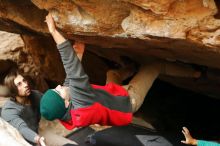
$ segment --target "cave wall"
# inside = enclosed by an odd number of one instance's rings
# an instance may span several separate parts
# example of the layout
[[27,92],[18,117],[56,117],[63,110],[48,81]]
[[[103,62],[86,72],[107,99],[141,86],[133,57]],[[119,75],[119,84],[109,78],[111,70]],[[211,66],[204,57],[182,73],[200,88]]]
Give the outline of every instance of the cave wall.
[[[42,75],[47,84],[61,83],[65,75],[53,42],[48,33],[47,27],[44,21],[48,12],[50,12],[54,18],[57,26],[62,33],[69,39],[73,41],[76,40],[86,43],[87,55],[83,56],[85,60],[90,60],[83,64],[93,82],[104,84],[105,72],[109,67],[102,58],[109,60],[116,64],[123,65],[119,56],[126,56],[141,64],[145,61],[152,58],[160,59],[177,63],[181,63],[193,66],[199,66],[199,70],[205,68],[205,77],[197,81],[190,79],[185,80],[178,78],[174,80],[172,77],[166,77],[160,76],[160,78],[181,87],[190,89],[210,95],[219,96],[220,92],[216,91],[217,87],[220,82],[218,75],[220,67],[219,62],[220,55],[219,51],[220,45],[220,38],[219,1],[209,0],[161,0],[157,1],[141,0],[93,0],[89,1],[85,0],[63,0],[62,2],[58,0],[1,0],[0,7],[0,30],[21,34],[22,38],[25,43],[25,48],[28,54],[33,58],[33,62],[37,67],[36,76]],[[103,68],[102,72],[97,75],[96,69]],[[57,63],[53,63],[55,59]]]

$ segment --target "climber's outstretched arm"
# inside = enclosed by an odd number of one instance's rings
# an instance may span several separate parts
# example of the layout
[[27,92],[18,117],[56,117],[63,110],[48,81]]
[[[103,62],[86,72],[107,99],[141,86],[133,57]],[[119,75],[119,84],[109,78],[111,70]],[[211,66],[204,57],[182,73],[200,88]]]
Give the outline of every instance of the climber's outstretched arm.
[[46,20],[45,21],[47,24],[49,31],[51,34],[56,43],[57,44],[61,44],[67,40],[62,36],[62,35],[56,28],[56,27],[55,23],[51,14],[49,14],[46,16]]

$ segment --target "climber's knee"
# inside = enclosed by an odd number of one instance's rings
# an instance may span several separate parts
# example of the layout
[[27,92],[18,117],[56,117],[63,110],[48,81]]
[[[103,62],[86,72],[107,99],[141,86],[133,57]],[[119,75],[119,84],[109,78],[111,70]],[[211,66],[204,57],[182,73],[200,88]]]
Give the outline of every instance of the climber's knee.
[[141,106],[142,105],[146,95],[141,93],[141,92],[131,85],[127,85],[129,86],[125,86],[127,89],[129,95],[130,101],[132,107],[132,111],[133,113],[137,111]]

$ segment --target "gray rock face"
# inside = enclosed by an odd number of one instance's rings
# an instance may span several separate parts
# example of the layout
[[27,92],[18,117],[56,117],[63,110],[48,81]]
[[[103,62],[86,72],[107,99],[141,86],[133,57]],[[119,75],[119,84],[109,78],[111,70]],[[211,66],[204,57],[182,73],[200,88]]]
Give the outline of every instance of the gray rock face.
[[[109,60],[121,64],[120,60],[120,56],[127,56],[134,60],[140,64],[147,58],[155,58],[190,65],[198,65],[202,67],[205,76],[202,80],[182,79],[178,78],[174,80],[170,77],[160,76],[160,79],[167,81],[180,87],[186,88],[212,96],[219,97],[220,93],[216,87],[220,82],[218,75],[220,67],[219,62],[220,55],[219,51],[220,43],[219,37],[220,33],[219,6],[219,2],[212,0],[200,0],[194,1],[186,0],[182,1],[176,0],[160,0],[156,1],[144,0],[98,0],[88,1],[82,0],[68,1],[50,0],[45,1],[41,0],[24,1],[20,0],[14,1],[2,0],[0,7],[0,29],[21,34],[26,46],[27,52],[33,59],[33,63],[38,66],[37,76],[53,83],[61,83],[65,75],[57,52],[55,48],[54,43],[48,35],[48,31],[44,21],[48,11],[52,14],[58,27],[65,35],[68,39],[81,41],[89,44],[87,48],[88,52]],[[97,63],[90,60],[86,66],[93,66],[93,70],[100,70],[100,65],[104,63],[99,59],[99,68],[95,68]],[[46,83],[41,83],[41,88],[43,91],[47,87]],[[91,75],[91,79],[95,80],[96,75]],[[100,78],[104,79],[105,77],[102,72]],[[105,69],[105,64],[101,68]],[[38,82],[43,82],[40,78]]]
[[27,143],[16,129],[6,122],[1,118],[0,119],[0,134],[1,138],[0,143],[1,146],[7,145],[8,146],[31,146],[31,145]]
[[[46,140],[46,144],[49,146],[59,146],[67,144],[77,144],[73,141],[69,140],[63,137],[65,136],[71,132],[72,131],[65,130],[65,128],[59,123],[57,121],[51,122],[46,121],[42,120],[40,126],[40,132],[41,136],[44,136]],[[17,130],[1,118],[0,119],[0,134],[1,138],[0,143],[1,146],[31,146],[30,144],[26,142]]]
[[[149,0],[93,0],[89,1],[85,0],[64,1],[56,0],[1,0],[0,9],[0,30],[19,34],[21,35],[9,34],[5,32],[0,32],[0,84],[2,84],[3,77],[12,64],[4,59],[10,59],[16,62],[22,70],[30,75],[34,80],[36,89],[43,91],[55,84],[61,84],[65,76],[62,64],[54,42],[48,33],[47,27],[44,21],[48,12],[52,13],[57,26],[64,34],[66,38],[83,42],[87,44],[86,51],[83,61],[85,69],[89,75],[92,82],[104,84],[105,80],[105,73],[108,68],[106,61],[103,58],[123,66],[120,56],[126,56],[140,64],[149,59],[158,59],[172,62],[178,64],[195,67],[202,71],[202,77],[198,79],[186,78],[175,78],[167,76],[159,76],[159,78],[180,87],[185,88],[208,95],[211,97],[220,97],[220,79],[219,75],[220,71],[220,23],[219,2],[212,0],[159,0],[155,1]],[[0,119],[0,136],[8,140],[0,142],[12,142],[12,145],[27,145],[15,129]],[[68,140],[61,138],[69,132],[63,129],[56,123],[50,123],[44,120],[41,124],[41,133],[50,139],[54,132],[60,138],[60,142],[67,142]]]

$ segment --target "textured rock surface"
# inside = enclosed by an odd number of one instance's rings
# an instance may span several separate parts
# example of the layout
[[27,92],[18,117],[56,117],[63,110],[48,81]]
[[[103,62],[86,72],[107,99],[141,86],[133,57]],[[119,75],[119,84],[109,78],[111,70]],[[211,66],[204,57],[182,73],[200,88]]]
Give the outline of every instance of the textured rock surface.
[[[20,65],[21,67],[25,65],[23,64],[22,64],[22,60],[24,60],[26,59],[22,59],[27,57],[23,57],[25,53],[24,54],[23,48],[24,44],[20,36],[21,35],[11,33],[7,33],[7,32],[0,31],[0,66],[0,84],[4,83],[3,82],[4,77],[10,69],[16,67],[16,64],[11,61],[18,62],[20,62]],[[6,60],[9,59],[13,61]],[[23,62],[24,63],[24,61]]]
[[16,129],[6,122],[1,118],[0,119],[0,134],[1,138],[0,143],[1,146],[5,145],[10,146],[31,146],[31,145],[27,143]]
[[[0,42],[2,42],[0,45],[0,63],[1,67],[0,72],[0,85],[1,83],[2,85],[4,76],[10,71],[10,69],[15,67],[17,65],[12,62],[8,60],[11,60],[18,64],[19,69],[23,71],[26,74],[33,78],[33,85],[34,85],[36,89],[38,89],[42,91],[48,88],[48,86],[43,77],[48,75],[39,75],[41,65],[34,60],[30,50],[29,52],[28,49],[28,44],[24,45],[24,42],[20,35],[4,32],[0,32]],[[35,47],[34,43],[31,47]],[[35,55],[39,57],[41,56],[39,55]],[[38,58],[35,60],[39,60]]]
[[[69,38],[74,38],[73,34],[83,35],[83,38],[78,37],[74,39],[85,39],[86,42],[108,48],[129,48],[138,54],[143,53],[143,57],[149,55],[166,59],[170,59],[210,66],[219,68],[219,65],[215,63],[218,59],[218,48],[220,44],[218,36],[219,36],[219,32],[220,20],[214,18],[214,15],[217,14],[217,9],[214,1],[199,0],[193,1],[188,0],[180,1],[171,0],[150,2],[146,1],[118,1],[112,0],[102,1],[104,0],[84,1],[79,0],[73,1],[66,1],[61,4],[57,1],[52,1],[32,0],[39,7],[50,11],[56,19],[58,25],[63,31],[67,33]],[[103,38],[95,40],[98,36]],[[209,59],[211,55],[213,59]]]
[[[18,63],[20,68],[31,75],[35,80],[35,85],[42,91],[63,81],[65,75],[63,69],[56,47],[48,32],[44,19],[48,12],[51,12],[59,28],[68,39],[81,41],[87,44],[86,51],[83,62],[86,71],[89,75],[92,83],[104,84],[105,78],[105,72],[109,66],[116,66],[123,65],[119,56],[126,56],[134,60],[140,64],[151,58],[166,60],[195,67],[202,71],[202,77],[199,79],[186,79],[160,76],[160,79],[167,81],[177,86],[193,90],[210,96],[219,98],[220,92],[218,89],[220,85],[220,80],[219,76],[220,70],[220,11],[220,2],[216,0],[115,0],[62,0],[64,1],[56,0],[0,0],[0,30],[21,34],[21,36],[3,33],[1,35],[8,35],[5,40],[0,37],[0,59],[11,59]],[[12,64],[9,62],[0,60],[1,83],[3,77]],[[69,133],[60,127],[57,127],[55,133],[63,135]],[[45,122],[41,127],[56,127],[56,123],[50,123]],[[9,38],[14,41],[9,41]]]
[[[62,3],[58,0],[28,0],[22,1],[2,0],[0,6],[0,29],[3,30],[22,34],[24,40],[27,47],[28,54],[32,54],[33,60],[40,70],[41,74],[50,84],[59,83],[63,80],[64,74],[61,64],[53,45],[53,41],[48,36],[48,31],[44,19],[48,12],[51,12],[59,28],[69,40],[78,40],[90,44],[87,48],[88,52],[97,58],[97,55],[120,64],[120,56],[127,56],[140,63],[147,58],[158,58],[174,62],[188,64],[193,66],[198,65],[203,68],[207,68],[206,76],[201,80],[195,81],[191,79],[182,80],[178,78],[175,81],[168,77],[159,77],[162,79],[182,87],[187,88],[216,97],[220,95],[219,91],[217,91],[217,87],[220,83],[220,79],[218,78],[220,55],[219,51],[220,45],[220,14],[218,10],[220,6],[220,2],[212,0],[161,0],[157,1],[143,0],[94,0],[90,1],[82,0],[62,1]],[[104,61],[99,59],[95,62],[85,57],[90,62],[84,66],[87,71],[87,66],[94,68],[89,70],[91,74],[91,80],[99,83],[104,81],[105,76],[104,72],[107,68]],[[105,70],[99,76],[100,82],[93,78],[98,76],[93,74],[97,69],[95,64]],[[53,58],[57,58],[55,64]]]
[[[61,124],[56,121],[52,122],[41,120],[40,127],[40,134],[45,137],[47,141],[47,145],[52,146],[59,146],[67,144],[76,144],[76,143],[72,141],[65,138],[63,137],[66,135],[70,133],[72,131],[65,130],[64,127],[63,128]],[[1,146],[5,145],[10,146],[29,146],[31,145],[27,143],[16,129],[6,122],[1,118],[0,119],[0,134],[1,138],[0,143]]]
[[[46,89],[49,87],[45,85],[48,84],[52,83],[56,84],[62,82],[65,75],[62,63],[54,42],[52,39],[44,36],[34,36],[22,35],[25,44],[25,48],[31,58],[31,60],[36,67],[37,68],[33,76],[32,77],[38,80],[36,84],[37,86],[39,84],[43,86],[39,89]],[[50,81],[50,82],[44,83],[43,85],[43,80]]]

